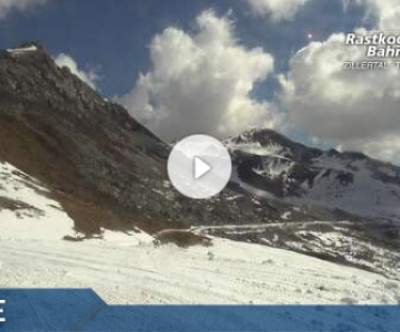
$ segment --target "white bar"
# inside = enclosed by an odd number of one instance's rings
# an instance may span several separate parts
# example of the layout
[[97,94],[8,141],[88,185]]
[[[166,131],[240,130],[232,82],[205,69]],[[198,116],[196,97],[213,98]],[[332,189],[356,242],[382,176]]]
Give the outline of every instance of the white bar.
[[[0,323],[2,323],[6,322],[6,318],[0,317]],[[3,305],[7,302],[4,300],[0,300],[0,304]],[[0,309],[0,313],[3,313],[4,311],[1,307]]]

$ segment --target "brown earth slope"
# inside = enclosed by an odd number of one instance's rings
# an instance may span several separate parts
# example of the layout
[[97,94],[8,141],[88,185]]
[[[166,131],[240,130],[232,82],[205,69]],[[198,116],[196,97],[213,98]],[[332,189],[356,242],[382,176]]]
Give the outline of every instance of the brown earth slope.
[[145,208],[153,182],[160,183],[165,177],[164,165],[168,147],[129,116],[121,107],[104,101],[102,97],[70,73],[68,69],[59,69],[45,52],[41,50],[17,55],[4,51],[0,54],[0,159],[7,161],[47,184],[61,202],[68,213],[75,220],[78,230],[90,232],[95,231],[101,226],[116,228],[145,223],[145,228],[157,230],[164,227],[162,220],[145,212]]

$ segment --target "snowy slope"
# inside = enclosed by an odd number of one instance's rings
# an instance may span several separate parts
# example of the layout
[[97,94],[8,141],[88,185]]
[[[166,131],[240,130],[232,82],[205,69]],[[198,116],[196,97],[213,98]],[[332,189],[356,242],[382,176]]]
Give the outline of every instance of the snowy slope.
[[282,199],[289,203],[333,209],[339,209],[348,213],[366,218],[396,221],[400,221],[400,168],[390,164],[371,159],[359,153],[340,153],[334,150],[326,151],[310,148],[294,142],[279,134],[270,130],[253,130],[227,141],[226,144],[232,153],[235,166],[233,181],[239,183],[242,188],[254,194]]
[[293,252],[261,245],[214,238],[214,246],[182,249],[172,245],[155,247],[151,236],[137,229],[130,232],[117,232],[103,229],[102,233],[92,239],[81,241],[63,241],[64,235],[80,236],[73,231],[73,222],[62,209],[61,205],[50,198],[51,193],[36,180],[7,163],[0,163],[0,199],[1,203],[0,220],[0,287],[75,287],[94,288],[108,303],[207,303],[211,304],[248,303],[398,303],[400,299],[400,283],[387,277],[357,269],[343,266]]
[[[361,227],[365,225],[364,221],[357,223],[345,221],[311,221],[307,222],[293,221],[291,222],[273,222],[262,225],[258,224],[239,225],[203,226],[197,227],[195,231],[239,241],[262,244],[277,248],[287,249],[306,254],[343,265],[356,267],[377,273],[400,281],[400,252],[387,243],[383,239],[379,239],[379,231],[383,231],[380,224],[369,224],[367,228]],[[394,232],[392,228],[385,228],[386,233]],[[370,237],[370,233],[374,233],[374,237]]]
[[378,219],[400,220],[400,174],[399,169],[390,165],[373,165],[369,159],[344,160],[336,156],[330,156],[326,154],[313,160],[313,165],[318,173],[314,179],[313,183],[303,182],[302,186],[304,193],[299,199],[294,197],[292,201],[305,200],[310,204],[315,204],[325,206],[331,208],[340,208],[355,214]]
[[329,304],[344,303],[388,303],[397,304],[400,299],[400,283],[378,275],[352,268],[342,266],[285,250],[227,240],[215,239],[213,248],[196,247],[181,249],[172,245],[156,248],[151,244],[124,246],[105,242],[101,245],[90,240],[80,243],[73,243],[58,241],[49,242],[4,240],[0,241],[0,287],[91,287],[109,303],[191,304],[254,304],[321,303]]
[[67,235],[73,234],[74,223],[63,210],[59,203],[50,198],[51,193],[35,179],[7,163],[0,162],[0,240],[11,239],[17,236],[20,239],[36,239],[43,240],[60,239]]
[[[18,241],[24,240],[48,241],[62,239],[67,236],[71,239],[77,239],[82,238],[85,236],[74,230],[74,222],[66,213],[60,203],[51,198],[52,192],[45,187],[36,179],[30,176],[6,162],[0,162],[0,240],[10,239]],[[152,241],[152,237],[143,232],[138,229],[124,232],[114,232],[101,228],[99,234],[93,234],[93,242],[103,243],[105,241],[122,246]]]

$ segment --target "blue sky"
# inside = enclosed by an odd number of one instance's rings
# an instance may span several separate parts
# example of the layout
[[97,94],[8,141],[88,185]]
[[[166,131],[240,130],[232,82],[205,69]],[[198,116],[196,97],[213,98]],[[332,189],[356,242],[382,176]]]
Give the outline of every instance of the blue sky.
[[[341,1],[331,0],[314,0],[294,21],[274,24],[263,18],[254,16],[244,1],[238,0],[197,0],[193,1],[181,0],[121,0],[117,2],[112,0],[68,0],[49,1],[45,6],[25,12],[12,12],[6,19],[0,20],[0,49],[17,45],[22,42],[32,40],[39,41],[54,55],[62,52],[70,55],[84,68],[96,68],[103,79],[98,83],[101,92],[109,96],[125,93],[131,89],[140,71],[146,71],[149,66],[149,51],[148,46],[153,36],[169,26],[178,26],[186,30],[191,29],[194,17],[204,10],[212,7],[220,16],[232,10],[232,14],[237,23],[237,34],[243,44],[251,47],[260,46],[265,48],[277,58],[277,70],[286,70],[290,54],[308,43],[307,36],[308,31],[314,33],[316,38],[324,39],[334,31],[352,30],[359,17],[352,15],[343,15],[343,11]],[[273,93],[273,89],[265,89],[262,85],[257,87],[257,94],[259,98]]]
[[[377,158],[400,163],[400,113],[397,106],[400,101],[400,83],[396,73],[388,72],[345,73],[342,69],[342,61],[355,53],[362,60],[363,52],[352,52],[343,43],[344,34],[362,27],[363,31],[400,28],[400,3],[396,0],[173,0],[166,1],[160,0],[0,0],[0,48],[13,47],[24,41],[39,41],[58,62],[88,81],[95,73],[101,78],[91,84],[102,94],[123,104],[133,116],[166,140],[178,139],[188,134],[203,133],[222,138],[238,134],[250,127],[270,127],[308,144],[345,150],[358,150]],[[297,61],[306,55],[308,62]]]

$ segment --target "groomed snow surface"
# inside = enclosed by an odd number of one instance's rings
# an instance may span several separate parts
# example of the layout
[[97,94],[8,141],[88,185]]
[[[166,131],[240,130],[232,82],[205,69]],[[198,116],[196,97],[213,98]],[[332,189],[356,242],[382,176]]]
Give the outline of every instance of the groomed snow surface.
[[[49,198],[49,194],[39,183],[8,164],[0,164],[0,203],[3,196],[20,202],[20,209],[6,209],[4,203],[0,207],[0,288],[66,288],[92,288],[107,302],[113,304],[324,304],[387,304],[397,304],[400,300],[400,283],[376,274],[335,264],[289,251],[251,244],[215,238],[213,247],[193,247],[184,249],[171,245],[155,247],[152,242],[152,237],[142,232],[123,233],[104,231],[103,238],[76,242],[62,240],[63,236],[74,234],[72,222],[58,204]],[[28,207],[35,203],[36,210]]]

